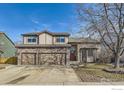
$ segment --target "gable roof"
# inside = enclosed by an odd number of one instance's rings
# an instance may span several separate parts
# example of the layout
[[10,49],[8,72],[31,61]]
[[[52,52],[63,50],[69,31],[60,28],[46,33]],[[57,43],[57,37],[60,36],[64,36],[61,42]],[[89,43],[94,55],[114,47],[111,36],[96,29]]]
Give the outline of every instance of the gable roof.
[[54,36],[69,36],[70,34],[66,32],[50,32],[46,30],[45,30],[41,32],[35,32],[22,34],[22,36],[33,36],[31,35],[36,36],[37,36],[43,33],[47,33]]
[[4,32],[0,32],[0,36],[3,35],[15,46],[15,45],[12,41]]

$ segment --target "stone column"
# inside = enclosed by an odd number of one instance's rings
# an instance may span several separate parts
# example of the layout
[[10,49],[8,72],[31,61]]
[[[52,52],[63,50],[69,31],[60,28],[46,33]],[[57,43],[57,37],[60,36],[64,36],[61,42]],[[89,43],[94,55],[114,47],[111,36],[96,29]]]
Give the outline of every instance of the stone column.
[[80,64],[82,61],[82,51],[80,49],[79,54],[80,59],[79,57]]
[[37,49],[36,52],[36,65],[39,65],[39,49]]
[[88,62],[88,57],[89,59],[88,53],[89,49],[86,49],[86,62]]
[[80,52],[80,45],[77,44],[77,54],[78,58],[77,56],[77,61],[80,62],[80,55],[81,57]]
[[70,61],[70,51],[68,47],[66,50],[66,64],[64,65],[69,65]]
[[94,53],[94,62],[96,62],[97,54],[97,50],[95,48],[93,55]]

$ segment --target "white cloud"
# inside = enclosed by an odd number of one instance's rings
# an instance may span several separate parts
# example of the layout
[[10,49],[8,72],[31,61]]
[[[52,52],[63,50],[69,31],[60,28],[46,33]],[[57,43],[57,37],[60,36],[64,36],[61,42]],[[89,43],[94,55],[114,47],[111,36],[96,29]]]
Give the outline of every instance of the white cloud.
[[33,23],[38,24],[39,24],[39,21],[37,20],[31,20]]

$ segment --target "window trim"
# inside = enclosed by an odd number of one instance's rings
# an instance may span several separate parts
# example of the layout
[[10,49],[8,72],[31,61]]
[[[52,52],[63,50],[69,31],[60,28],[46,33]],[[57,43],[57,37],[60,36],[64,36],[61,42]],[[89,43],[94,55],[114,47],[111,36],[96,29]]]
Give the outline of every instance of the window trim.
[[28,37],[27,40],[28,43],[37,43],[37,37]]
[[56,37],[56,42],[59,43],[65,43],[65,37],[61,36],[60,37]]

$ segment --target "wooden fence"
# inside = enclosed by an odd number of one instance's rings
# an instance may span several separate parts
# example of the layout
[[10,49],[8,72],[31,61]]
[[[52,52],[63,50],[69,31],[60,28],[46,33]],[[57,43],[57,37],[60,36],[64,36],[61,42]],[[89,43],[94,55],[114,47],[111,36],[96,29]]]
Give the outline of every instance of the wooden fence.
[[17,64],[17,57],[12,57],[4,58],[6,57],[1,57],[0,60],[0,64]]

